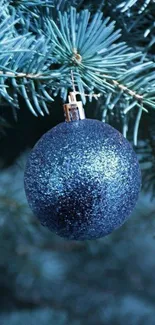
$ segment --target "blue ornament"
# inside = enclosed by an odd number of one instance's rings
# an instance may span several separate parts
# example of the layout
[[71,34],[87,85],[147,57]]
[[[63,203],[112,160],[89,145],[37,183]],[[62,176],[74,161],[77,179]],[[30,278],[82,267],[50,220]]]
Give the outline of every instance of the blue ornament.
[[136,204],[141,186],[141,173],[137,157],[130,144],[118,131],[109,125],[100,121],[86,118],[86,119],[60,123],[41,137],[30,153],[26,166],[24,179],[26,195],[31,209],[43,225],[47,227],[53,232],[68,239],[77,240],[84,240],[100,238],[109,234],[124,223],[130,215]]

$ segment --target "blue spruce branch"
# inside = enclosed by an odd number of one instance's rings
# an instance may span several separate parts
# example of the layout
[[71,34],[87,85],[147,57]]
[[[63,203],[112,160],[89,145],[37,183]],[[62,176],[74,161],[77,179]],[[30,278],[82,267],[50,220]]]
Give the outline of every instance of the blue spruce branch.
[[119,20],[117,20],[117,25],[121,27],[123,31],[124,36],[128,43],[130,45],[136,49],[140,49],[144,54],[142,60],[149,56],[150,58],[154,59],[154,56],[152,56],[152,51],[155,41],[155,24],[154,20],[155,4],[155,0],[146,1],[148,0],[135,0],[131,1],[113,0],[109,0],[104,7],[104,11],[107,7],[109,12],[111,12],[111,15],[114,17],[119,15]]
[[[18,99],[18,94],[23,96],[31,112],[35,115],[48,113],[48,103],[54,100],[53,97],[59,94],[66,102],[68,91],[72,88],[71,71],[73,71],[76,89],[81,95],[83,103],[87,103],[85,93],[92,95],[96,90],[102,93],[102,100],[105,104],[106,115],[109,109],[112,110],[122,101],[124,104],[124,109],[122,113],[125,115],[136,107],[139,109],[136,121],[134,138],[136,144],[137,132],[142,110],[148,111],[149,107],[155,108],[155,80],[154,69],[155,65],[152,61],[144,60],[147,62],[142,63],[142,52],[138,51],[134,51],[124,42],[118,41],[121,35],[121,31],[115,29],[115,21],[110,21],[110,17],[104,18],[103,13],[99,11],[92,16],[87,8],[79,12],[72,6],[68,12],[58,12],[58,17],[54,19],[50,17],[46,14],[43,18],[42,23],[42,29],[38,29],[38,25],[34,23],[32,32],[31,21],[28,21],[24,27],[23,18],[12,6],[4,6],[0,19],[0,95],[14,107],[19,108]],[[24,4],[25,1],[19,1],[20,5]]]
[[150,4],[155,2],[154,0],[128,0],[126,1],[121,1],[121,2],[117,7],[121,9],[122,12],[124,12],[128,10],[132,7],[135,6],[138,10],[138,14],[140,14],[144,12],[147,8],[149,5]]

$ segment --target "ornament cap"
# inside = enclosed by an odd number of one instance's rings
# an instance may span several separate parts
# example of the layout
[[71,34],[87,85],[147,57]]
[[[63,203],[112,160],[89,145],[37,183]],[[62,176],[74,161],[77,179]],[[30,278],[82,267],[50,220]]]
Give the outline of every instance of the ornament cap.
[[69,103],[67,103],[63,105],[64,111],[65,121],[68,122],[79,120],[85,119],[85,113],[83,107],[82,101],[77,101],[76,98],[76,93],[74,92],[70,92],[68,97]]

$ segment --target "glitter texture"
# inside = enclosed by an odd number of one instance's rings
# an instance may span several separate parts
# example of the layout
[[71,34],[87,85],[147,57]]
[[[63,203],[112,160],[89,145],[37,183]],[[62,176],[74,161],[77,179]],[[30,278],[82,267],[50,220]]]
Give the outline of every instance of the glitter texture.
[[130,144],[118,131],[109,125],[100,121],[92,119],[86,119],[78,121],[61,123],[43,135],[31,151],[26,165],[24,181],[27,198],[30,206],[33,212],[38,218],[42,225],[46,226],[52,231],[59,235],[68,239],[80,240],[93,239],[105,236],[124,223],[131,213],[136,203],[141,186],[141,174],[138,162],[137,157]]

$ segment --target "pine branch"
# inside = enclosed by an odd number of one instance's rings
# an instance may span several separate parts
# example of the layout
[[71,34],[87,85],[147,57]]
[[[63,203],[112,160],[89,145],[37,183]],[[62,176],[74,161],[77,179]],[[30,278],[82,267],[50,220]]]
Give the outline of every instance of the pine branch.
[[38,7],[42,6],[46,6],[50,7],[51,5],[53,8],[54,4],[54,0],[30,0],[32,1],[26,0],[10,0],[9,3],[11,5],[17,7],[29,7],[40,6]]
[[119,20],[117,20],[117,25],[121,27],[123,32],[124,37],[127,41],[129,45],[130,45],[136,49],[140,49],[144,54],[142,58],[143,62],[148,55],[154,59],[152,52],[153,46],[155,42],[155,25],[154,20],[155,4],[155,0],[146,1],[148,0],[133,0],[128,1],[114,0],[109,0],[104,6],[104,10],[108,8],[108,12],[111,12],[111,14],[114,18],[119,16]]
[[[86,97],[84,93],[92,94],[97,91],[101,92],[105,105],[106,110],[112,110],[118,103],[125,101],[124,109],[123,113],[126,114],[137,106],[139,110],[137,117],[135,131],[137,135],[137,128],[140,121],[141,111],[151,107],[155,108],[155,79],[154,70],[155,64],[150,61],[141,64],[142,52],[132,52],[125,42],[118,41],[121,35],[120,30],[115,30],[115,22],[110,22],[110,18],[104,18],[103,14],[99,11],[95,14],[91,16],[88,8],[77,13],[75,8],[71,7],[69,11],[64,13],[59,11],[57,19],[52,19],[45,14],[42,28],[37,35],[37,29],[35,29],[35,33],[29,32],[29,29],[22,31],[20,24],[20,18],[16,19],[16,11],[11,15],[7,12],[1,16],[0,63],[0,94],[13,106],[19,108],[18,101],[18,93],[24,97],[29,108],[34,115],[48,113],[48,103],[54,100],[53,97],[59,94],[65,102],[66,101],[68,92],[72,87],[71,70],[73,71],[75,83],[76,91],[80,93],[83,103],[86,103]],[[4,42],[4,34],[7,35]],[[18,28],[15,27],[18,21]],[[26,27],[30,27],[29,23]],[[136,143],[136,135],[134,137]]]
[[10,3],[8,4],[19,10],[23,11],[27,11],[27,10],[32,12],[32,10],[35,11],[39,6],[39,10],[42,7],[46,7],[48,10],[50,7],[55,8],[55,6],[57,10],[66,10],[69,5],[75,6],[78,7],[82,4],[84,0],[79,1],[77,0],[71,0],[69,4],[69,1],[67,0],[28,0],[1,0],[5,2],[6,1]]
[[138,14],[139,14],[143,13],[146,9],[151,3],[155,3],[155,1],[153,0],[126,0],[128,1],[124,1],[117,5],[117,8],[120,8],[122,12],[126,12],[128,10],[132,7],[135,6],[138,12]]
[[[42,69],[44,73],[44,77],[46,80],[46,70],[54,61],[54,59],[48,57],[48,53],[51,52],[52,43],[49,39],[45,39],[44,34],[36,39],[35,36],[28,32],[23,35],[19,35],[15,27],[16,23],[20,20],[15,20],[13,15],[11,16],[3,10],[1,17],[0,31],[0,67],[1,71],[0,76],[0,95],[4,98],[14,107],[19,108],[18,99],[18,93],[24,97],[29,108],[34,115],[38,115],[34,108],[42,115],[44,115],[44,111],[48,113],[46,102],[53,101],[53,99],[47,91],[48,85],[45,83],[40,81],[38,76],[37,78],[36,77],[38,70]],[[50,71],[50,76],[47,77],[55,79],[60,73],[57,71]],[[33,80],[29,80],[32,73],[35,80],[35,85]],[[30,98],[32,99],[32,104],[30,99]]]
[[[155,66],[153,62],[148,62],[141,65],[141,60],[137,61],[141,57],[140,53],[133,54],[130,48],[127,47],[125,43],[118,43],[114,44],[108,43],[109,39],[105,40],[103,35],[106,35],[106,28],[111,28],[111,34],[114,28],[106,22],[104,26],[104,31],[102,31],[102,36],[103,44],[99,36],[101,32],[97,22],[100,18],[95,15],[92,21],[93,26],[96,24],[94,33],[97,40],[96,44],[92,36],[92,43],[89,44],[89,39],[87,39],[87,34],[86,30],[82,30],[79,20],[78,26],[81,27],[81,33],[79,37],[75,37],[76,31],[75,22],[72,30],[66,34],[69,27],[69,19],[65,21],[64,17],[60,12],[59,14],[60,28],[58,29],[56,24],[52,21],[50,28],[54,40],[55,48],[54,50],[59,64],[66,63],[66,70],[74,61],[75,65],[73,66],[76,83],[76,87],[83,93],[83,89],[80,84],[89,91],[91,91],[95,88],[103,93],[104,96],[111,100],[106,101],[105,110],[109,109],[113,109],[117,102],[121,100],[124,95],[126,100],[131,102],[124,109],[125,115],[132,108],[138,107],[138,112],[135,124],[134,135],[134,144],[137,145],[137,140],[138,128],[142,111],[142,110],[146,110],[144,106],[148,107],[150,106],[155,108],[154,98],[155,82],[154,70]],[[113,34],[109,37],[113,42]],[[116,31],[115,36],[119,37]],[[84,45],[88,43],[88,48]],[[85,24],[82,21],[82,26]],[[115,64],[117,67],[113,68]],[[103,46],[102,50],[99,49]],[[85,21],[88,18],[84,18]],[[99,29],[99,35],[97,33]]]

